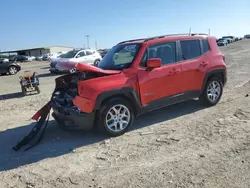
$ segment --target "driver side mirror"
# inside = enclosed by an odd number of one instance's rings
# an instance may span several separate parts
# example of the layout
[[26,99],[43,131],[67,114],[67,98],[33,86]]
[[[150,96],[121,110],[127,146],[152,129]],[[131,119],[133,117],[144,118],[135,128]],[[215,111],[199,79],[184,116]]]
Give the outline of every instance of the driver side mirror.
[[161,67],[162,63],[161,59],[159,58],[151,58],[153,59],[149,59],[146,64],[147,68],[151,68],[150,69]]
[[81,57],[79,54],[75,57],[77,58]]

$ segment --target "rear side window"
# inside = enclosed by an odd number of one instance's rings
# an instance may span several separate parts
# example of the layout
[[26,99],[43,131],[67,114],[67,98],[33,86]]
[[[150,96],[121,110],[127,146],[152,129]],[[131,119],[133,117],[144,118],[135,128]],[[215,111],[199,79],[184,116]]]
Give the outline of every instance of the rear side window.
[[201,42],[202,40],[203,52],[204,53],[205,53],[209,51],[210,49],[210,47],[207,39],[202,39]]
[[86,51],[86,55],[91,55],[95,53],[92,51]]
[[184,41],[180,41],[182,54],[182,60],[186,60],[196,58],[200,56],[201,56],[201,52],[200,41],[198,40],[182,40]]

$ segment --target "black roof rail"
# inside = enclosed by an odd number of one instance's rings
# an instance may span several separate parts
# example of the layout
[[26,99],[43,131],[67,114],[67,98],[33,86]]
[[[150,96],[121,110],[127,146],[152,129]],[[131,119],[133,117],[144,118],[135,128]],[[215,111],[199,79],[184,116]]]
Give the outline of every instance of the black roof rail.
[[145,42],[150,40],[162,38],[174,36],[188,36],[203,35],[207,35],[209,34],[201,33],[182,33],[178,34],[171,34],[158,36],[152,37],[146,39]]
[[125,43],[128,42],[132,42],[141,40],[145,40],[147,38],[141,38],[139,39],[135,39],[123,41],[118,43],[119,44]]
[[128,42],[132,42],[142,40],[144,40],[144,42],[152,40],[157,39],[168,37],[175,36],[188,36],[203,35],[207,35],[209,34],[201,33],[181,33],[177,34],[170,34],[157,36],[151,37],[146,38],[136,39],[131,40],[123,41],[117,44],[120,44]]

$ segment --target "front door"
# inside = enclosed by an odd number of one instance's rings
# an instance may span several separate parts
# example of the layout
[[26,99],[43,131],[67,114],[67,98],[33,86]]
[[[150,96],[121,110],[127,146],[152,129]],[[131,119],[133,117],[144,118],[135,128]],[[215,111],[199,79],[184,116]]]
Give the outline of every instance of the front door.
[[[177,63],[177,57],[176,42],[164,42],[166,43],[161,43],[153,45],[148,47],[147,52],[144,57],[138,71],[138,79],[140,91],[141,102],[143,106],[150,104],[157,104],[159,101],[159,104],[167,100],[164,99],[169,99],[175,95],[180,93],[182,87],[181,74],[181,65]],[[147,70],[146,65],[146,61],[152,58],[160,58],[162,61],[162,66],[158,68],[151,70]]]

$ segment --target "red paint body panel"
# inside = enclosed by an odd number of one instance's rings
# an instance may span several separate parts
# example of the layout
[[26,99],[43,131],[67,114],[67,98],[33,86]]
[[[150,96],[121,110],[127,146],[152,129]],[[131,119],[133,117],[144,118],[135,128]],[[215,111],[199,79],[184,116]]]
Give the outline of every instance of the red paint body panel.
[[[164,66],[157,68],[153,69],[152,71],[148,71],[144,68],[140,68],[138,72],[139,88],[140,88],[141,96],[141,101],[142,105],[144,105],[160,98],[173,95],[182,91],[181,69],[181,65],[171,64],[173,65]],[[175,70],[176,72],[172,71]]]
[[90,99],[87,99],[82,97],[76,96],[73,100],[73,104],[77,106],[81,111],[88,113],[92,112],[93,108],[93,105]]
[[79,96],[86,99],[84,99],[85,102],[88,98],[89,99],[88,104],[80,104],[82,100],[78,99],[74,100],[75,105],[79,107],[83,112],[90,112],[93,110],[95,103],[96,99],[98,95],[106,91],[108,91],[120,88],[127,87],[133,88],[137,90],[136,87],[137,80],[136,79],[136,75],[128,71],[127,73],[122,72],[119,74],[110,75],[93,79],[83,81],[78,83],[78,88]]

